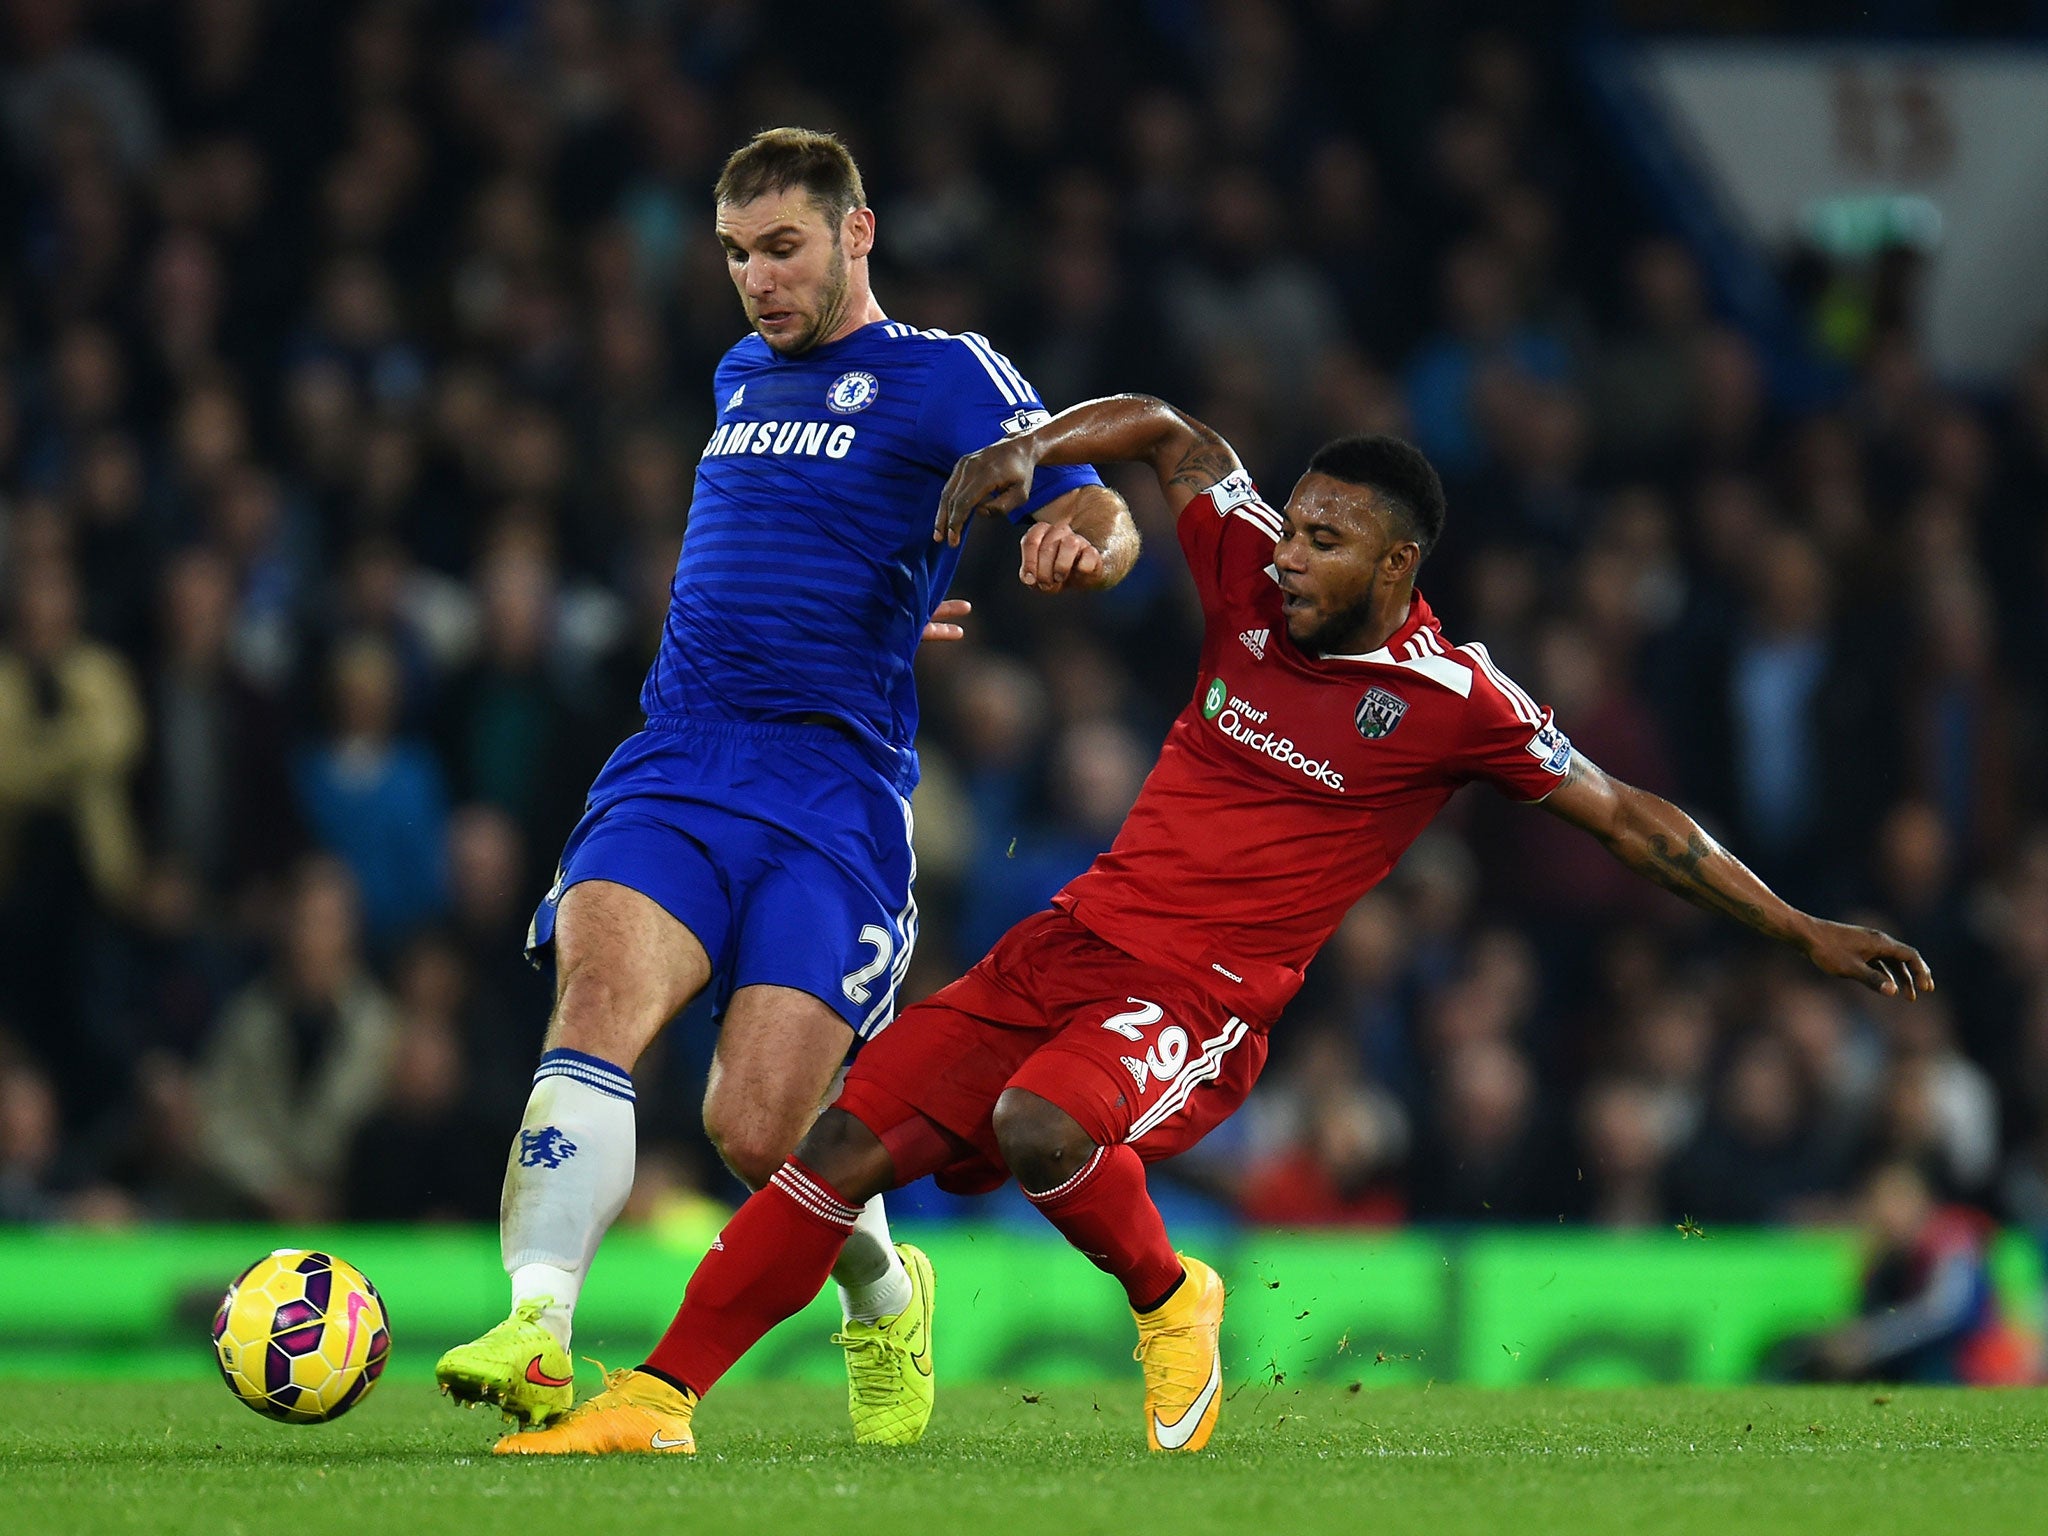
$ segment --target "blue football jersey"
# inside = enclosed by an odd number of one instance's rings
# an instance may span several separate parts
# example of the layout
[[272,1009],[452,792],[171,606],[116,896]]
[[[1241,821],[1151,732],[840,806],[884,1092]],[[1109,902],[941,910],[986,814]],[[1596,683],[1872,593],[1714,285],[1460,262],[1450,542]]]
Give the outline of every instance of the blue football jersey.
[[[728,351],[714,374],[716,427],[700,458],[690,516],[661,644],[640,699],[645,713],[768,722],[823,715],[846,724],[905,794],[917,779],[914,739],[919,717],[911,667],[923,626],[953,576],[960,551],[931,539],[939,494],[958,457],[1046,419],[1038,394],[986,340],[878,320],[831,344],[785,359],[752,334]],[[1084,467],[1042,467],[1016,520],[1098,476]]]

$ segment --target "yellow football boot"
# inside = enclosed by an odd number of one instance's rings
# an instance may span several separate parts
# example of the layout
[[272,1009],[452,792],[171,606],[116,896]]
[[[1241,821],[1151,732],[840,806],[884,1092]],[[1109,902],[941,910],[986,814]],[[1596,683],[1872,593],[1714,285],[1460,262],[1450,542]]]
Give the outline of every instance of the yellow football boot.
[[896,1247],[910,1277],[913,1299],[901,1313],[871,1323],[848,1319],[832,1341],[845,1348],[849,1385],[849,1409],[857,1444],[910,1445],[919,1441],[933,1413],[935,1394],[931,1349],[936,1277],[928,1257],[917,1247],[899,1242]]
[[1151,1313],[1134,1313],[1140,1337],[1133,1357],[1143,1365],[1148,1444],[1153,1451],[1196,1451],[1206,1446],[1219,1416],[1221,1401],[1220,1325],[1226,1296],[1221,1278],[1206,1263],[1182,1254],[1186,1278],[1168,1301]]
[[606,1387],[548,1428],[505,1435],[492,1447],[495,1455],[695,1454],[692,1418],[698,1399],[659,1378],[631,1368],[606,1373]]
[[498,1407],[508,1419],[534,1427],[555,1421],[570,1410],[574,1395],[574,1365],[565,1349],[539,1320],[550,1301],[546,1297],[521,1302],[510,1317],[476,1340],[448,1350],[436,1364],[436,1377],[443,1392],[466,1404],[489,1403]]

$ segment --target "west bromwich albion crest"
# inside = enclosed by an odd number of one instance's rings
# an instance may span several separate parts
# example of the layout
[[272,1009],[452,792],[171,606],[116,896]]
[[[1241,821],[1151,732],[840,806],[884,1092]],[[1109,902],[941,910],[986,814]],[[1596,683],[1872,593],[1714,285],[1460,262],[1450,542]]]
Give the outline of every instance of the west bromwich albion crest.
[[1355,711],[1355,723],[1362,737],[1368,740],[1380,739],[1390,734],[1398,724],[1408,706],[1407,702],[1398,696],[1380,687],[1372,687],[1361,699]]
[[828,391],[827,404],[832,411],[841,414],[851,414],[863,410],[871,404],[878,394],[878,381],[873,374],[861,371],[844,373],[836,379]]

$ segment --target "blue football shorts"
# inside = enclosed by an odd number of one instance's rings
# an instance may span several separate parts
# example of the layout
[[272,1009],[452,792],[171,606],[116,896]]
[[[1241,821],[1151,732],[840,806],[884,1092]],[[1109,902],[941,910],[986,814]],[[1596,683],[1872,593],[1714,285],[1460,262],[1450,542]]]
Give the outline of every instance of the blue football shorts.
[[538,962],[551,941],[562,894],[587,879],[616,882],[656,901],[695,934],[711,960],[714,1012],[721,1019],[736,988],[765,983],[803,990],[828,1003],[862,1039],[888,1024],[916,937],[910,805],[849,736],[829,726],[658,717],[616,749],[592,785],[584,814],[567,841],[555,884],[541,901],[527,935],[527,954]]

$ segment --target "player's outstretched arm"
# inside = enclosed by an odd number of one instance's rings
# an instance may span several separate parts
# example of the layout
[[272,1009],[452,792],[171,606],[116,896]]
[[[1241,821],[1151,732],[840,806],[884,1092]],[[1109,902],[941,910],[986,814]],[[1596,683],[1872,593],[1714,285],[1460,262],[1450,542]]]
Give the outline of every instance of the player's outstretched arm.
[[1935,986],[1929,969],[1917,950],[1879,931],[1820,919],[1789,906],[1749,869],[1710,837],[1686,812],[1662,798],[1608,777],[1594,763],[1574,752],[1564,782],[1541,802],[1544,808],[1595,836],[1625,865],[1701,908],[1727,915],[1758,932],[1801,951],[1821,972],[1859,982],[1884,995],[1915,999]]
[[1036,466],[1118,462],[1151,462],[1173,511],[1177,514],[1189,501],[1242,467],[1224,439],[1164,401],[1144,395],[1119,395],[1083,403],[1067,409],[1037,427],[967,455],[958,462],[940,498],[934,537],[957,545],[970,518],[977,513],[1005,516],[1028,499]]

